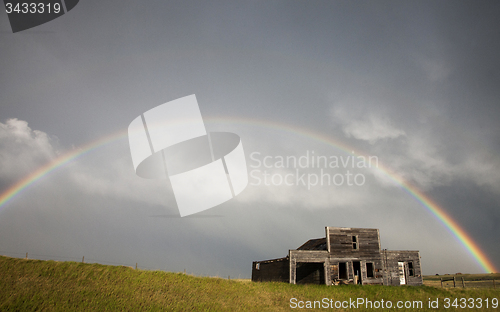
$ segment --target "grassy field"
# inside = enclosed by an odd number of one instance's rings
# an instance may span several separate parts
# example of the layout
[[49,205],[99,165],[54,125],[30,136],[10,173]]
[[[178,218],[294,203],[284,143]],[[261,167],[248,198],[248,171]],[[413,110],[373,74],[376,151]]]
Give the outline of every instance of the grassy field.
[[[473,287],[477,288],[484,287],[492,287],[496,286],[497,289],[500,289],[500,273],[490,274],[463,274],[434,275],[428,276],[424,276],[424,285],[430,286],[441,287],[441,278],[445,279],[449,279],[455,277],[456,281],[456,287],[464,287],[468,288]],[[453,281],[443,281],[443,287],[453,287]],[[462,278],[465,281],[462,284]],[[493,280],[496,280],[494,285]]]
[[[348,286],[329,287],[321,285],[292,285],[284,283],[255,283],[248,281],[229,280],[220,278],[198,277],[177,273],[136,270],[129,267],[78,263],[19,259],[0,256],[0,311],[162,311],[273,311],[296,310],[303,304],[307,307],[308,300],[313,307],[315,301],[318,308],[320,303],[332,310],[341,311],[353,310],[360,311],[386,311],[379,304],[386,308],[389,300],[392,304],[395,311],[399,301],[413,308],[403,310],[424,311],[446,311],[455,310],[451,304],[456,297],[458,306],[463,297],[470,306],[472,298],[475,308],[466,310],[473,311],[500,311],[492,307],[492,298],[500,299],[500,291],[492,288],[442,288],[426,286],[416,287]],[[359,299],[372,301],[372,308],[366,307],[366,302],[355,307],[350,302],[355,302]],[[439,309],[428,309],[429,298],[432,302],[438,299]],[[445,298],[450,298],[450,309],[445,308]],[[342,309],[341,304],[350,306]],[[483,306],[478,309],[479,301]],[[335,303],[341,306],[335,309]],[[414,305],[422,302],[421,306]]]

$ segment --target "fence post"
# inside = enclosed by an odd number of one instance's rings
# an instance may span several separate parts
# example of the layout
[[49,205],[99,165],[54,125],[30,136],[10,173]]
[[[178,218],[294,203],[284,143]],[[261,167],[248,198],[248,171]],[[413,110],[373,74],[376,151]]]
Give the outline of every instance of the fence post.
[[26,259],[28,259],[28,252],[26,252]]
[[136,261],[136,264],[135,269],[137,270],[138,265]]
[[441,283],[441,287],[443,287],[443,281],[441,277],[440,279]]
[[456,286],[456,278],[454,275],[453,280],[454,289]]
[[82,263],[84,263],[84,255],[82,258]]
[[465,288],[464,278],[462,277],[461,276],[462,284],[463,288]]

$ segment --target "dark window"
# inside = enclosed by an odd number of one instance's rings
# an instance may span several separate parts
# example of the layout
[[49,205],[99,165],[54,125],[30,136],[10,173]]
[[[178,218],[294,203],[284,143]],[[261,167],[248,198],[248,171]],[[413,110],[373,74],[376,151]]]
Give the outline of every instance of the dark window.
[[366,267],[367,275],[368,278],[373,278],[374,276],[374,267],[373,263],[366,263]]
[[347,272],[347,263],[343,262],[340,262],[339,265],[339,279],[344,280],[348,279]]
[[414,276],[414,271],[413,264],[412,262],[408,262],[408,275],[410,276]]
[[356,236],[352,236],[352,247],[355,251],[356,250],[358,249],[358,237]]

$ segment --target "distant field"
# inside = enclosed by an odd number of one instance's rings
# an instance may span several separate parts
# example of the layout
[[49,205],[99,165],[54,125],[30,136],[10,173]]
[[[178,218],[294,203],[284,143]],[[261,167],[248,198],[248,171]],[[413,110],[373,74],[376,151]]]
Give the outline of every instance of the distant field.
[[[493,309],[492,304],[500,299],[500,290],[491,288],[445,288],[424,286],[418,287],[362,286],[291,285],[284,283],[254,283],[247,280],[229,280],[220,278],[198,277],[177,273],[138,270],[128,267],[78,263],[19,259],[0,256],[0,311],[142,311],[283,311],[309,304],[328,305],[328,309],[339,311],[355,310],[360,311],[385,311],[389,301],[394,309],[399,302],[412,308],[403,310],[424,311],[449,311],[455,308],[445,309],[446,297],[451,305],[455,298],[458,306],[461,300],[475,307],[467,311],[499,311],[500,308]],[[428,309],[429,298],[439,304],[439,309]],[[439,276],[425,277],[425,283],[439,280]],[[353,308],[352,302],[360,304]],[[368,306],[367,301],[371,301],[372,307]]]
[[[497,289],[500,289],[500,273],[494,273],[490,274],[458,274],[436,275],[432,275],[424,276],[424,285],[429,286],[441,287],[441,278],[445,279],[449,279],[455,277],[456,282],[455,285],[457,287],[461,287],[465,286],[465,288],[473,287],[477,288],[484,287],[492,287],[496,286]],[[447,281],[443,283],[443,287],[453,287],[453,281]],[[464,279],[464,283],[462,285],[462,279]],[[496,280],[494,285],[493,280]]]

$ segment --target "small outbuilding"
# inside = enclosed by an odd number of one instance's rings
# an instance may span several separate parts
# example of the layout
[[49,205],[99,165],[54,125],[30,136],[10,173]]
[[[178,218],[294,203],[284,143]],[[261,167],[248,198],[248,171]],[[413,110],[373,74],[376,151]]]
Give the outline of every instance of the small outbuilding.
[[419,251],[392,251],[380,249],[380,237],[378,229],[325,227],[326,234],[325,238],[311,239],[295,250],[289,250],[288,255],[283,258],[253,262],[252,273],[252,281],[279,281],[294,284],[308,284],[306,283],[331,285],[348,284],[357,284],[366,285],[370,284],[387,285],[423,285]]

